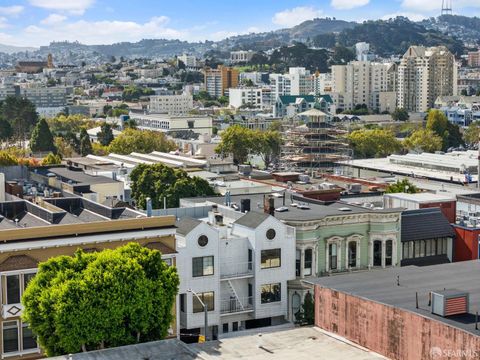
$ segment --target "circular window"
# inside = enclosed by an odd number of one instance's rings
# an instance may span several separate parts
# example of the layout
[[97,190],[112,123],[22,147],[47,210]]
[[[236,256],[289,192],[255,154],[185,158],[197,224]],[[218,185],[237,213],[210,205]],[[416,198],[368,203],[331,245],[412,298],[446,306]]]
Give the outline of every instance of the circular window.
[[269,229],[268,231],[267,229],[266,235],[267,239],[271,240],[275,238],[276,234],[275,230],[273,229]]
[[201,235],[198,239],[198,245],[202,247],[206,246],[208,243],[208,237],[204,235]]

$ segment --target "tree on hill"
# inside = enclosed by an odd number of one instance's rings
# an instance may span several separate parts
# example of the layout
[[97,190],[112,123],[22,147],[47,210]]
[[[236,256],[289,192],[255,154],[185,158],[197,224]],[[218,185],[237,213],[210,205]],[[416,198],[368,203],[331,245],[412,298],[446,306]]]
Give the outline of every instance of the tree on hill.
[[33,152],[45,152],[49,151],[55,153],[57,150],[54,143],[54,139],[47,123],[45,119],[42,118],[37,124],[33,130],[31,135],[30,142],[30,147]]
[[146,208],[146,199],[151,197],[153,208],[159,208],[164,206],[164,198],[166,198],[167,207],[178,207],[180,198],[203,196],[209,196],[214,195],[214,191],[210,186],[207,181],[195,176],[191,177],[183,170],[179,169],[174,169],[162,164],[138,164],[132,171],[130,175],[132,194],[137,206],[144,209]]
[[347,138],[350,145],[353,149],[356,158],[367,158],[388,156],[401,150],[401,143],[396,139],[394,134],[390,130],[378,129],[362,129],[360,130],[356,130],[349,134]]
[[252,135],[252,131],[239,125],[232,125],[221,133],[221,141],[215,150],[219,154],[226,156],[231,154],[235,163],[240,164],[245,163],[247,160],[249,155],[253,153],[256,146],[254,137]]
[[402,179],[404,180],[397,180],[397,182],[392,184],[388,185],[385,192],[388,193],[418,193],[419,189],[407,179]]
[[168,140],[164,133],[156,131],[141,130],[130,128],[126,129],[111,142],[109,146],[110,152],[121,154],[129,154],[132,152],[149,153],[154,151],[167,152],[174,150],[176,147],[172,141]]
[[433,153],[442,149],[443,143],[443,139],[430,129],[419,129],[414,131],[411,135],[404,140],[404,144],[407,149],[426,152]]
[[85,253],[80,249],[72,256],[60,256],[54,257],[40,264],[37,275],[29,282],[22,299],[24,309],[22,318],[38,337],[38,341],[47,356],[55,356],[162,339],[166,336],[173,318],[172,309],[178,289],[179,281],[175,267],[168,266],[162,259],[160,251],[147,249],[135,242],[113,250],[105,250],[93,253]]
[[100,128],[100,132],[97,133],[97,137],[99,142],[102,146],[108,146],[114,139],[113,131],[112,128],[111,124],[105,122],[105,123],[102,124]]
[[88,134],[85,128],[82,128],[80,132],[80,153],[83,157],[87,155],[92,154],[92,146],[89,135]]

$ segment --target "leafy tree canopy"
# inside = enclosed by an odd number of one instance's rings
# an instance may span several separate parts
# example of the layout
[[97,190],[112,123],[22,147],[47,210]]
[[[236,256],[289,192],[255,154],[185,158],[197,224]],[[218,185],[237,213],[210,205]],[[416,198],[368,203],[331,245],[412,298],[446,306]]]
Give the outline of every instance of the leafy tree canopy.
[[390,130],[378,129],[362,129],[360,130],[356,130],[349,134],[347,138],[351,147],[353,148],[355,157],[360,158],[382,157],[390,155],[401,150],[402,147],[400,142],[395,137],[394,133]]
[[48,356],[53,356],[108,347],[113,347],[148,341],[158,340],[164,338],[173,319],[172,311],[179,283],[175,267],[170,267],[162,260],[160,251],[147,249],[135,242],[113,250],[105,250],[95,253],[85,253],[79,249],[74,256],[60,256],[54,257],[40,264],[37,275],[32,279],[24,293],[22,300],[24,306],[23,319],[38,337],[38,342]]
[[16,139],[25,140],[38,121],[38,114],[35,106],[32,102],[25,98],[12,96],[8,96],[5,100],[0,102],[0,116],[9,123],[13,131],[13,135]]
[[407,110],[403,108],[396,108],[392,114],[392,119],[396,121],[406,121],[409,119],[409,115]]
[[411,135],[404,140],[405,147],[412,150],[428,152],[433,153],[442,149],[443,139],[431,130],[427,129],[419,129],[414,131]]
[[129,154],[132,152],[149,153],[154,151],[167,152],[174,150],[176,147],[174,143],[168,139],[163,132],[143,130],[129,128],[126,129],[110,143],[109,150],[112,152],[120,154]]
[[44,157],[41,163],[43,165],[56,165],[61,164],[62,159],[60,155],[50,152],[46,157]]
[[112,127],[112,125],[106,122],[101,125],[100,130],[97,134],[98,139],[99,143],[103,146],[107,146],[113,141],[114,137]]
[[210,186],[207,181],[195,176],[191,177],[183,170],[179,169],[174,169],[162,164],[139,164],[131,172],[130,177],[132,184],[132,196],[135,200],[138,207],[146,209],[146,199],[151,198],[153,208],[159,208],[164,206],[164,198],[166,198],[167,207],[178,207],[180,199],[185,197],[208,196],[214,195],[214,191]]

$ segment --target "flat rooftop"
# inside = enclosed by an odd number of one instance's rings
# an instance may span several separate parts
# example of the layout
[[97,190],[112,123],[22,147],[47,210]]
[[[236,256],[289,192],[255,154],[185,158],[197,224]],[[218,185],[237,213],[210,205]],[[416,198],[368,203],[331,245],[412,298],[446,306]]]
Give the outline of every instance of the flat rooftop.
[[37,170],[39,174],[46,176],[50,173],[55,174],[56,176],[61,178],[63,182],[67,182],[70,180],[78,185],[86,185],[101,184],[114,183],[118,181],[104,176],[96,176],[90,175],[86,173],[79,169],[73,170],[69,168],[65,167],[52,167],[43,169],[41,167]]
[[[338,202],[324,203],[310,199],[301,197],[297,198],[298,194],[292,193],[285,193],[285,198],[282,193],[274,193],[274,205],[275,209],[285,206],[289,210],[284,212],[275,211],[275,217],[281,220],[290,221],[301,221],[318,220],[330,216],[336,216],[365,213],[391,213],[400,212],[400,209],[371,209],[342,202]],[[272,194],[245,194],[243,195],[232,195],[230,198],[232,204],[236,204],[239,208],[242,199],[250,199],[250,203],[251,211],[263,213],[264,198]],[[187,206],[206,202],[221,205],[225,205],[225,196],[215,196],[213,197],[201,197],[184,199],[180,202]],[[305,205],[309,208],[298,208],[298,204]]]
[[[384,357],[352,343],[347,340],[314,327],[272,330],[276,327],[264,329],[257,329],[253,332],[248,331],[235,333],[238,336],[200,344],[184,344],[177,340],[166,340],[126,346],[115,348],[76,354],[49,358],[51,360],[115,360],[176,359],[180,360],[195,359],[237,359],[260,360],[266,359],[305,360],[315,359],[322,360],[375,360],[385,359]],[[257,334],[262,334],[261,339]]]
[[[409,176],[413,174],[417,177],[422,177],[435,180],[448,181],[453,180],[454,182],[463,183],[465,179],[465,175],[461,171],[461,166],[465,161],[465,168],[473,168],[472,160],[464,157],[457,157],[442,155],[435,155],[439,157],[443,156],[442,161],[438,160],[433,164],[429,164],[428,159],[417,159],[410,161],[406,158],[399,162],[395,163],[391,162],[391,157],[405,157],[408,155],[393,155],[386,158],[362,159],[351,160],[347,162],[338,162],[349,167],[373,170],[386,173],[405,175]],[[478,174],[471,175],[473,182],[477,181]],[[437,168],[429,168],[434,165]]]
[[[308,281],[324,287],[417,313],[421,315],[450,325],[480,336],[480,330],[475,330],[475,312],[480,304],[480,283],[479,279],[480,269],[480,260],[451,263],[421,267],[412,266],[374,270],[317,278]],[[446,289],[453,289],[463,292],[469,292],[470,314],[453,316],[446,318],[431,313],[431,309],[428,305],[429,293],[433,291],[442,291]],[[416,308],[416,295],[418,291],[419,309]],[[399,276],[399,287],[397,283],[397,276]]]
[[418,203],[444,202],[452,201],[456,201],[456,196],[449,194],[436,194],[430,193],[424,192],[426,193],[417,193],[413,194],[407,193],[393,193],[385,194],[385,196],[397,199],[406,200]]

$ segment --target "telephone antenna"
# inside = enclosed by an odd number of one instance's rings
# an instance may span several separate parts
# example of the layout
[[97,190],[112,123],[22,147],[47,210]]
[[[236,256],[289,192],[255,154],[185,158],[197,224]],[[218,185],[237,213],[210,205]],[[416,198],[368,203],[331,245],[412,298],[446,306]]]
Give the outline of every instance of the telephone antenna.
[[451,15],[453,14],[452,7],[452,1],[454,0],[442,0],[442,4],[441,15]]

